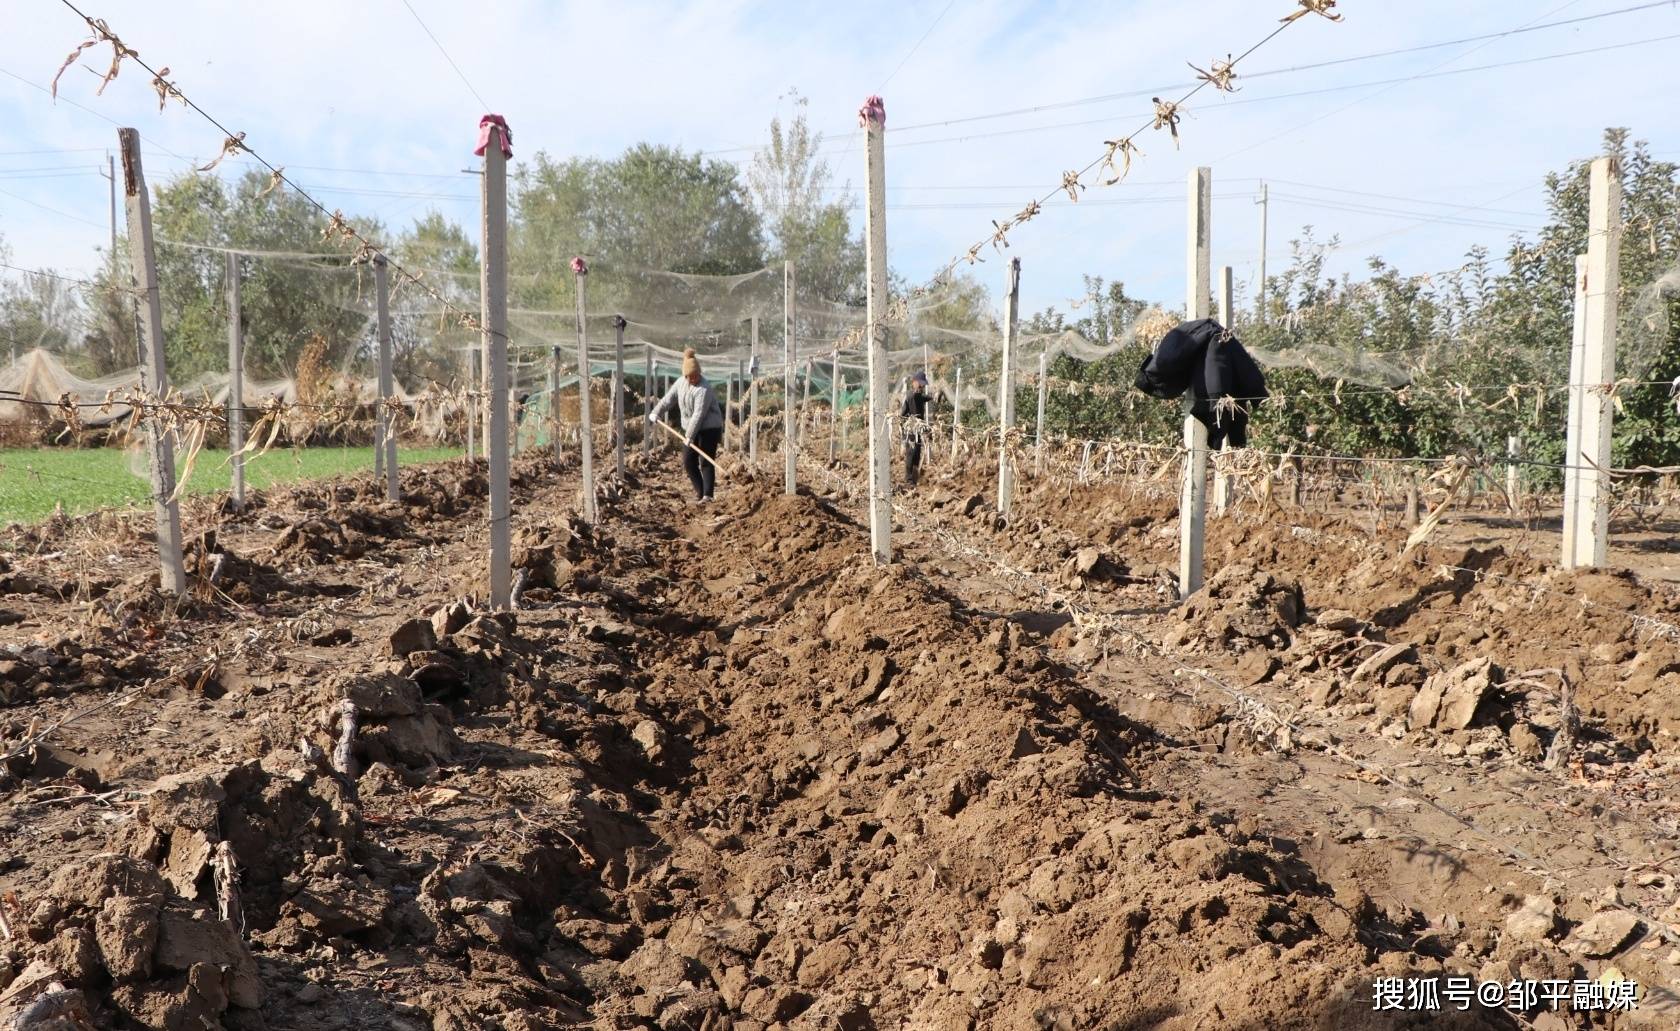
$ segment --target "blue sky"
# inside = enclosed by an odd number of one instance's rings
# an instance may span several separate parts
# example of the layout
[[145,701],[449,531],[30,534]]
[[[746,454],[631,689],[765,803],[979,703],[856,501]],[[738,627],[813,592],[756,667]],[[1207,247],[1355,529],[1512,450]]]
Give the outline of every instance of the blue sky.
[[[463,82],[401,1],[251,3],[199,0],[78,0],[208,110],[331,205],[401,225],[434,206],[477,234],[477,182],[466,174],[482,97],[512,123],[517,154],[610,155],[645,139],[747,161],[792,86],[806,96],[839,181],[861,186],[863,158],[854,112],[867,93],[882,92],[888,111],[889,248],[894,269],[918,282],[1102,151],[1102,141],[1133,130],[1148,116],[1150,91],[1188,82],[1190,60],[1203,67],[1264,37],[1291,8],[1288,0],[1020,4],[995,0],[859,3],[602,3],[409,1],[471,82]],[[1186,108],[1180,149],[1162,134],[1147,133],[1129,181],[1051,209],[1012,235],[1028,311],[1078,295],[1082,272],[1124,280],[1134,294],[1182,304],[1185,175],[1196,164],[1214,168],[1213,260],[1251,281],[1258,252],[1257,186],[1271,183],[1270,269],[1279,270],[1303,224],[1346,243],[1330,257],[1332,270],[1359,269],[1375,253],[1413,274],[1451,268],[1477,242],[1501,252],[1512,234],[1541,224],[1544,174],[1595,152],[1605,125],[1628,125],[1660,155],[1680,158],[1672,98],[1680,95],[1680,39],[1680,10],[1675,4],[1622,14],[1642,0],[1342,0],[1340,25],[1308,16],[1239,66],[1239,94],[1203,93]],[[106,181],[97,173],[121,123],[141,129],[153,179],[214,157],[221,139],[209,124],[174,104],[160,114],[145,73],[131,65],[98,97],[96,76],[78,66],[66,71],[56,106],[41,89],[86,29],[58,0],[2,0],[0,46],[0,228],[15,265],[86,271],[106,237]],[[1497,38],[1292,72],[1284,69],[1595,15],[1609,16]],[[977,267],[988,287],[1002,284],[1001,259]],[[79,63],[100,65],[100,47]]]

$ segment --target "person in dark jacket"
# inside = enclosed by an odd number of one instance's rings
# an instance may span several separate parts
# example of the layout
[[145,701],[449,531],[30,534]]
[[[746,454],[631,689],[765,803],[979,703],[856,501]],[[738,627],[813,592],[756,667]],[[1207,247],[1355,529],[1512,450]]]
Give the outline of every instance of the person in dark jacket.
[[724,421],[722,406],[712,385],[703,377],[695,349],[685,349],[681,376],[647,416],[650,426],[660,420],[667,408],[676,403],[686,443],[683,453],[683,465],[700,504],[713,500],[716,470],[715,461],[723,435]]
[[927,423],[927,410],[932,398],[927,394],[928,379],[925,372],[919,371],[912,376],[900,413],[906,448],[906,480],[909,487],[913,488],[917,485]]
[[1191,414],[1207,428],[1209,450],[1219,451],[1228,440],[1232,447],[1247,447],[1247,426],[1252,408],[1268,396],[1262,371],[1240,341],[1214,318],[1189,321],[1171,330],[1141,365],[1134,385],[1149,395],[1170,400],[1190,391],[1192,396]]

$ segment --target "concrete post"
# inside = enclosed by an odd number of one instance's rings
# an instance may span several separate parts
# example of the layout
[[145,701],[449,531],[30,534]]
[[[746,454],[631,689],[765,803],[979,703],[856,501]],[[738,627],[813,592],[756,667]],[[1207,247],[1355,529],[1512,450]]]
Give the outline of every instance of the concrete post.
[[1621,169],[1618,159],[1606,157],[1593,161],[1590,176],[1586,303],[1583,354],[1584,391],[1579,439],[1580,452],[1570,463],[1581,465],[1574,527],[1577,537],[1574,559],[1577,566],[1601,567],[1607,560],[1610,479],[1613,406],[1609,391],[1615,382],[1621,228]]
[[[138,341],[141,395],[148,401],[161,401],[168,392],[159,283],[155,259],[151,209],[143,169],[138,129],[120,128],[119,133],[132,282],[139,295]],[[160,564],[160,586],[163,591],[179,597],[186,592],[179,510],[175,497],[176,483],[173,444],[170,432],[163,426],[155,410],[142,413]]]
[[868,398],[869,495],[871,550],[877,565],[891,562],[891,472],[889,410],[888,402],[890,390],[887,354],[888,266],[885,219],[884,106],[879,97],[869,97],[860,113],[866,132],[866,246],[868,339],[867,360],[869,381]]
[[999,413],[999,433],[998,512],[1005,519],[1009,518],[1012,505],[1014,474],[1010,455],[1009,440],[1015,421],[1015,387],[1013,377],[1013,365],[1019,330],[1019,296],[1020,260],[1012,257],[1007,267],[1004,334],[1001,357]]
[[379,351],[379,403],[377,425],[376,454],[380,457],[383,468],[387,501],[400,502],[400,486],[397,465],[397,452],[394,426],[392,422],[390,403],[395,394],[393,345],[389,306],[388,262],[384,255],[377,255],[374,260],[376,299],[376,329]]
[[586,313],[586,271],[580,262],[574,262],[578,371],[578,383],[580,402],[579,424],[581,473],[580,498],[580,517],[584,522],[592,524],[597,521],[596,496],[593,462],[593,441],[590,381],[591,365],[588,351]]
[[245,479],[244,458],[241,452],[245,443],[243,379],[243,341],[241,303],[241,282],[237,256],[229,252],[226,256],[226,281],[228,313],[229,380],[227,406],[228,430],[232,484],[231,495],[233,510],[242,511],[245,503]]
[[487,379],[485,452],[489,471],[489,604],[492,609],[508,609],[511,605],[509,464],[508,447],[507,292],[507,235],[506,158],[503,153],[500,127],[491,124],[485,149],[482,182],[481,280],[482,342]]
[[[1186,463],[1181,494],[1180,515],[1181,542],[1179,579],[1180,601],[1186,600],[1202,587],[1204,572],[1204,547],[1208,453],[1206,428],[1189,413],[1190,400],[1186,397],[1183,427],[1183,442]],[[1211,212],[1212,178],[1210,167],[1198,167],[1189,172],[1186,315],[1188,320],[1207,318],[1211,291]]]
[[1566,446],[1563,463],[1563,513],[1561,566],[1566,569],[1575,568],[1578,537],[1575,529],[1580,497],[1581,435],[1582,410],[1586,401],[1585,370],[1587,255],[1578,255],[1575,260],[1572,333],[1567,393]]
[[796,461],[796,414],[793,401],[795,388],[795,366],[794,357],[796,351],[794,305],[796,276],[794,263],[788,260],[784,265],[784,359],[783,380],[784,436],[783,443],[784,465],[784,494],[790,496],[797,494]]

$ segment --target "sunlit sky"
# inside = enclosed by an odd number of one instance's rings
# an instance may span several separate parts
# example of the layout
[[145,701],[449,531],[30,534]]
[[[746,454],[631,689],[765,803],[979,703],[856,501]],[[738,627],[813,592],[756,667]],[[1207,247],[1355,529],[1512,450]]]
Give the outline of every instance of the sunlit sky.
[[[861,206],[864,157],[855,112],[866,95],[881,92],[888,108],[888,231],[891,266],[917,283],[1103,151],[1103,143],[1147,121],[1151,95],[1177,96],[1200,67],[1257,43],[1292,9],[1288,0],[1024,4],[991,0],[815,4],[382,0],[266,4],[175,0],[77,0],[206,109],[327,204],[398,227],[435,207],[477,235],[478,193],[470,150],[484,110],[505,114],[513,129],[516,159],[533,154],[610,156],[643,139],[746,163],[794,88],[805,96],[837,181]],[[1679,157],[1680,6],[1619,0],[1343,0],[1341,24],[1308,15],[1240,64],[1237,94],[1204,92],[1186,107],[1179,148],[1163,133],[1146,132],[1129,181],[1054,205],[1011,237],[1028,312],[1079,295],[1082,272],[1123,280],[1134,294],[1179,305],[1184,297],[1185,176],[1196,165],[1214,169],[1213,260],[1252,282],[1258,255],[1260,181],[1270,184],[1270,271],[1280,270],[1304,224],[1344,242],[1330,257],[1331,271],[1358,270],[1375,253],[1413,274],[1452,268],[1478,242],[1501,254],[1510,237],[1542,223],[1544,173],[1595,153],[1606,125],[1628,126],[1661,156]],[[56,105],[44,88],[86,27],[60,0],[3,0],[0,39],[0,229],[15,265],[80,273],[95,267],[108,234],[104,161],[120,124],[140,128],[153,180],[214,157],[222,138],[206,120],[175,104],[160,113],[146,73],[131,65],[99,96],[94,95],[109,47],[91,49],[64,76]],[[988,287],[1002,286],[1003,261],[995,257],[975,270]],[[1522,29],[1513,34],[1438,47],[1430,45]]]

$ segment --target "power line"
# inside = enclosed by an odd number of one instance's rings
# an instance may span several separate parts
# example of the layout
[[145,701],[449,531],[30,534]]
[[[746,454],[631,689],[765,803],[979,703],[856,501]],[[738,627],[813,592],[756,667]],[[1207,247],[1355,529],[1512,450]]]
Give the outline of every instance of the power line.
[[[490,332],[470,313],[451,303],[417,275],[389,256],[386,250],[376,245],[347,221],[341,212],[332,211],[286,176],[283,168],[274,166],[245,142],[243,133],[236,135],[195,101],[163,78],[162,74],[131,49],[113,42],[122,57],[132,60],[165,86],[168,93],[221,132],[224,137],[223,154],[243,151],[269,170],[274,183],[288,186],[301,198],[330,220],[327,231],[362,245],[357,257],[369,260],[383,258],[398,277],[409,281],[458,315],[463,326]],[[103,22],[98,22],[83,12],[70,0],[60,0],[61,4],[73,12],[97,32],[116,38]]]
[[482,111],[488,112],[492,108],[466,77],[464,73],[412,6],[408,0],[400,0],[423,30],[469,90],[480,103]]
[[[1675,7],[1675,0],[1654,0],[1643,4],[1585,16],[1525,26],[1499,32],[1436,42],[1301,65],[1243,73],[1241,79],[1248,80],[1302,72],[1472,43],[1489,41],[1664,7]],[[895,135],[904,132],[1020,116],[1123,100],[1146,98],[1174,90],[1189,88],[1193,84],[1181,81],[1147,88],[1047,103],[1033,106],[898,126],[894,130]],[[755,145],[703,151],[704,156],[761,150]],[[1404,78],[1338,87],[1333,89],[1353,89],[1413,80]],[[1060,124],[1041,128],[1078,127],[1105,123],[1108,119]],[[1281,95],[1277,99],[1313,95],[1323,90]],[[1225,106],[1254,101],[1230,100]],[[1579,54],[1596,52],[1589,50],[1573,52]],[[983,137],[955,137],[959,140]],[[1013,131],[1038,131],[1033,128]]]
[[38,202],[26,197],[0,189],[0,195],[6,196],[59,216],[104,230],[108,229],[107,223],[97,222],[79,216]]
[[[1268,182],[1308,189],[1428,206],[1437,206],[1462,209],[1462,205],[1447,201],[1436,201],[1312,184],[1298,181],[1268,177]],[[1533,212],[1508,209],[1497,209],[1478,205],[1476,210],[1499,214],[1506,214],[1524,217],[1535,217]],[[1534,189],[1535,185],[1524,185],[1523,190]]]
[[[55,103],[62,102],[119,128],[123,127],[121,123],[93,109],[62,96],[52,98],[52,90],[4,68],[0,68],[0,75],[4,75],[49,96]],[[141,135],[141,140],[151,147],[179,160],[191,162],[194,160],[177,153]],[[85,148],[90,152],[108,152],[109,148]],[[40,153],[56,153],[61,151],[43,151]],[[21,154],[31,152],[15,152]]]
[[1307,197],[1273,191],[1271,198],[1285,203],[1327,210],[1403,218],[1438,224],[1458,224],[1476,228],[1505,229],[1516,231],[1536,229],[1538,225],[1516,225],[1489,219],[1460,219],[1447,212],[1437,213],[1424,213]]
[[[1680,39],[1679,33],[1585,49],[1536,56],[1458,69],[1430,71],[1406,76],[1325,87],[1259,97],[1226,98],[1217,105],[1187,113],[1202,114],[1221,112],[1240,106],[1271,103],[1377,87],[1391,87],[1418,81],[1469,74],[1644,46]],[[1121,118],[1141,117],[1141,113],[1105,117],[927,139],[905,141],[897,139],[897,134],[909,131],[910,127],[897,128],[888,138],[888,150],[952,143],[959,143],[1075,128],[1106,126]],[[1280,135],[1226,155],[1221,161],[1282,138]],[[1327,118],[1354,105],[1350,104],[1317,119]],[[1292,132],[1314,123],[1307,122],[1285,132]],[[709,155],[733,152],[720,150],[704,152]],[[736,151],[762,149],[756,148],[732,148]]]
[[894,78],[932,33],[954,5],[955,0],[950,0],[923,34],[905,55],[894,69],[880,85],[875,90],[876,95],[881,93],[887,84]]
[[[1336,109],[1285,130],[1281,133],[1218,158],[1221,162],[1233,156],[1253,150],[1284,138],[1350,109],[1366,101],[1391,91],[1400,85],[1432,76],[1437,73],[1444,74],[1439,70],[1489,46],[1497,37],[1493,37],[1432,67],[1416,76],[1399,79],[1368,95],[1358,98]],[[1543,19],[1577,4],[1582,0],[1567,0],[1562,4],[1518,28],[1531,27]],[[1462,69],[1458,71],[1469,71],[1475,69]]]

